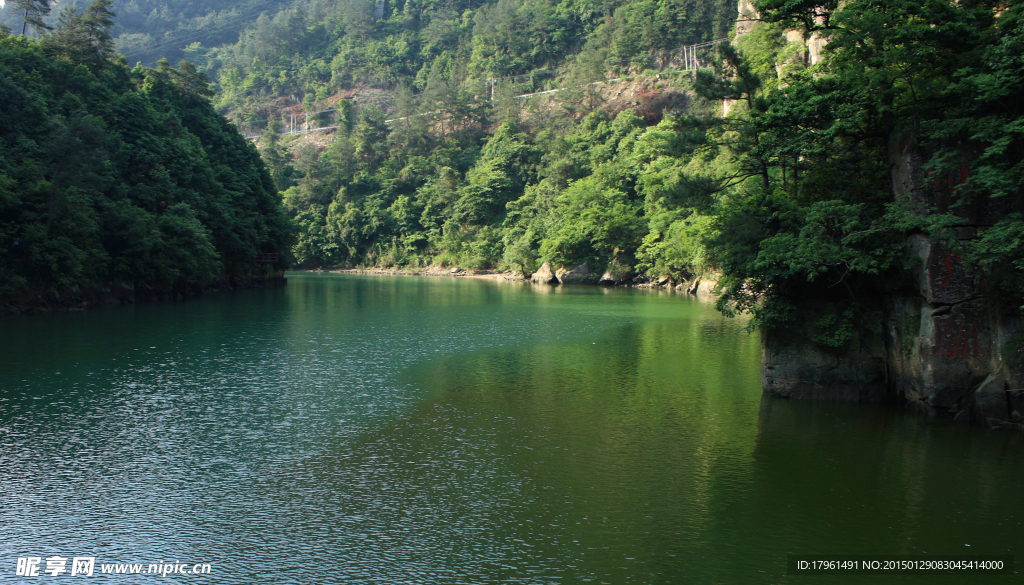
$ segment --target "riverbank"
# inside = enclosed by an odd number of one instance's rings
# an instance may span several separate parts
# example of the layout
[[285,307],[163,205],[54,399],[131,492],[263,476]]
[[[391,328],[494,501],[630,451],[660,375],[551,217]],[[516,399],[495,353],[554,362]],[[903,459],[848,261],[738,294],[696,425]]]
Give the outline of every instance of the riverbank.
[[418,276],[485,279],[490,280],[526,281],[523,277],[512,272],[505,272],[489,270],[477,270],[454,267],[429,266],[419,269],[397,268],[366,268],[344,269],[317,269],[295,270],[296,272],[346,274],[390,276]]
[[[548,286],[556,286],[564,284],[574,284],[611,287],[616,286],[646,289],[660,289],[668,291],[706,297],[716,297],[719,275],[713,273],[687,280],[677,280],[667,275],[654,279],[643,277],[637,277],[627,281],[613,282],[594,278],[586,279],[575,279],[571,282],[561,280],[553,271],[549,279],[538,279],[537,274],[526,276],[510,271],[478,270],[454,267],[428,266],[419,269],[399,268],[367,268],[312,270],[295,270],[295,272],[390,276],[418,276],[456,278],[471,278],[489,280],[498,280]],[[564,271],[568,274],[574,271]]]

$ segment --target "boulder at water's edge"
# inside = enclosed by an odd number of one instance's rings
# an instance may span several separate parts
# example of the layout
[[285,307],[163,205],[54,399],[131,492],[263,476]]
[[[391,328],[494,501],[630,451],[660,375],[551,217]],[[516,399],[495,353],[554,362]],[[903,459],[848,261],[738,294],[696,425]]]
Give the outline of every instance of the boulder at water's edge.
[[571,270],[567,270],[563,267],[558,270],[555,275],[561,284],[593,284],[596,280],[596,276],[592,273],[588,263],[584,262],[583,264],[577,266]]
[[605,271],[598,280],[600,284],[616,285],[630,280],[636,275],[633,267],[636,262],[635,257],[627,253],[621,253],[616,255],[609,263]]
[[558,280],[549,262],[545,262],[532,276],[530,280],[536,284],[557,284]]

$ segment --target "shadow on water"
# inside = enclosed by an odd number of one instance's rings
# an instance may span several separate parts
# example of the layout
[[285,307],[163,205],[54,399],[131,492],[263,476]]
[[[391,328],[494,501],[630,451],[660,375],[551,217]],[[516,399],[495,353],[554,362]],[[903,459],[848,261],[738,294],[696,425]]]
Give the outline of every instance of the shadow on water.
[[[403,378],[430,396],[407,418],[380,427],[334,453],[309,463],[312,481],[333,484],[326,501],[337,518],[356,518],[368,530],[346,555],[368,550],[399,563],[362,566],[348,575],[352,579],[462,580],[476,582],[800,583],[808,578],[785,575],[788,554],[1015,554],[1023,539],[1014,502],[1024,484],[1021,437],[930,421],[880,405],[793,402],[762,397],[757,386],[756,341],[716,315],[706,313],[675,320],[641,320],[612,329],[595,341],[484,352],[422,363],[407,370]],[[887,580],[900,583],[989,582],[991,576],[962,575],[888,575]],[[815,583],[874,583],[879,576],[817,576]],[[448,550],[442,557],[423,551]]]
[[[751,534],[776,554],[776,566],[784,566],[785,554],[872,554],[945,555],[960,554],[1019,555],[1024,548],[1024,515],[1012,501],[1024,488],[1024,437],[927,419],[887,405],[800,402],[762,397],[752,477],[758,487],[740,513],[756,519],[751,525]],[[1001,577],[961,574],[887,575],[886,581],[917,582],[985,583]],[[871,582],[879,576],[838,576],[816,582]]]

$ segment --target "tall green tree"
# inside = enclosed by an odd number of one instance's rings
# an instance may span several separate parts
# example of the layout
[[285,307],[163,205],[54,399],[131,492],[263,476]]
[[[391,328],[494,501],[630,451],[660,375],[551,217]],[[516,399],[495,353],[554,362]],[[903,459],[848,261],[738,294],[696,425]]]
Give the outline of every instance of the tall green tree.
[[16,7],[17,11],[22,14],[22,25],[21,36],[25,36],[27,29],[30,24],[39,34],[52,29],[43,19],[49,15],[51,9],[50,0],[12,0],[12,4]]
[[60,12],[56,29],[43,40],[44,44],[52,53],[66,58],[76,63],[86,64],[95,67],[102,67],[104,63],[114,55],[114,46],[111,30],[113,28],[115,15],[112,10],[112,0],[95,0],[86,7],[85,12],[80,12],[73,6],[67,7]]

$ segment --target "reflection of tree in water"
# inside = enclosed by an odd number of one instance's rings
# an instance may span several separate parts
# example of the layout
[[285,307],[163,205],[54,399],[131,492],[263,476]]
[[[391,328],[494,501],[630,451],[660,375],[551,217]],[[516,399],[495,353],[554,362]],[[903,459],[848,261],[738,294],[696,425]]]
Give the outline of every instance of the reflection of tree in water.
[[1024,521],[1014,511],[1012,500],[1024,485],[1024,452],[1021,437],[930,420],[881,405],[792,401],[763,397],[753,457],[753,483],[758,487],[735,513],[747,517],[752,531],[778,558],[788,554],[961,554],[967,542],[973,554],[1015,554],[1024,549],[1019,522]]

